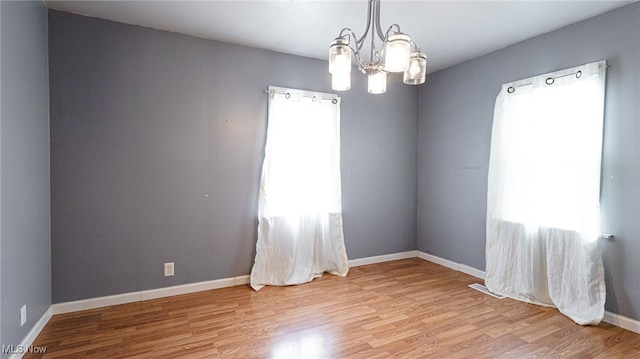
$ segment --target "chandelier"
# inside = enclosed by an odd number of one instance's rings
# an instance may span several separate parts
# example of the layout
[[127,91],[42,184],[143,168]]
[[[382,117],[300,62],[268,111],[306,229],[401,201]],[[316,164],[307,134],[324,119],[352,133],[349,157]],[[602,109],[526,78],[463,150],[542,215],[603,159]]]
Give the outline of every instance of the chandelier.
[[[345,28],[340,31],[339,36],[330,44],[329,53],[329,71],[332,76],[332,89],[338,91],[345,91],[350,89],[351,83],[351,72],[352,66],[351,55],[353,54],[359,70],[368,75],[368,92],[374,94],[386,93],[386,80],[388,72],[397,73],[404,72],[403,83],[411,85],[419,85],[425,82],[426,74],[426,56],[411,39],[409,35],[401,32],[399,25],[393,23],[384,34],[380,24],[380,0],[369,0],[368,7],[366,28],[362,37],[358,38],[350,28]],[[368,60],[363,60],[361,52],[369,31],[371,36],[370,43],[370,55]],[[383,42],[379,51],[375,48],[376,37]]]

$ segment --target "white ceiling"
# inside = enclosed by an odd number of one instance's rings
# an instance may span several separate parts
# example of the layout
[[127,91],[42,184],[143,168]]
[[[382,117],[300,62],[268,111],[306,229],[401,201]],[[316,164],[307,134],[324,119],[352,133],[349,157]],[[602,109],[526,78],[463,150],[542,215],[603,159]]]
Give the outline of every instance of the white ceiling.
[[[328,45],[344,27],[351,27],[359,37],[366,26],[367,0],[323,0],[185,1],[63,1],[45,0],[46,5],[53,9],[212,39],[314,58],[327,59]],[[576,1],[481,1],[433,1],[381,0],[381,22],[383,30],[393,23],[400,25],[402,31],[409,34],[427,55],[429,73],[496,50],[512,44],[636,1]]]

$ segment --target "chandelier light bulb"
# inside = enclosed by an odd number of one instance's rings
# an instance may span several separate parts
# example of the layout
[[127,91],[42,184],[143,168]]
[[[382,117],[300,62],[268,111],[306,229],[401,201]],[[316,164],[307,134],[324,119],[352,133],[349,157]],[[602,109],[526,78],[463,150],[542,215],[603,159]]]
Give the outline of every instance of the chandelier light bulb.
[[404,72],[403,81],[405,84],[414,85],[418,85],[424,83],[426,78],[426,55],[425,55],[419,51],[416,51],[411,53],[409,68]]
[[346,91],[350,89],[350,73],[346,72],[340,73],[335,71],[332,75],[332,89],[336,91]]
[[343,73],[349,73],[351,70],[351,59],[350,55],[343,51],[342,53],[336,55],[335,57],[334,68],[334,72]]
[[409,71],[409,75],[413,77],[414,77],[420,73],[420,66],[418,62],[412,61],[410,64],[409,69],[406,71]]
[[342,73],[351,73],[351,51],[348,40],[344,38],[337,38],[332,42],[330,46],[329,57],[329,72],[333,74],[333,73],[337,72]]
[[384,70],[390,72],[403,72],[409,68],[409,60],[411,49],[410,37],[406,34],[398,33],[388,37],[384,50],[385,56]]
[[386,92],[386,80],[387,76],[386,72],[379,70],[372,70],[368,76],[368,92],[372,94],[381,94]]

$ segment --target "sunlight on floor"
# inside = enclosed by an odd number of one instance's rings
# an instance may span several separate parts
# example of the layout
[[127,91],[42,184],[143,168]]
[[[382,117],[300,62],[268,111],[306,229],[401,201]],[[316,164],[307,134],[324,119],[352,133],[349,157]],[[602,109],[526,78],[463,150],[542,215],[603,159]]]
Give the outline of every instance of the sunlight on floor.
[[322,358],[326,357],[326,352],[324,347],[326,344],[322,335],[316,334],[308,334],[310,335],[298,336],[293,338],[289,338],[279,343],[277,343],[273,349],[271,358],[276,359],[288,359],[290,358],[295,359],[304,358],[308,359],[317,358]]

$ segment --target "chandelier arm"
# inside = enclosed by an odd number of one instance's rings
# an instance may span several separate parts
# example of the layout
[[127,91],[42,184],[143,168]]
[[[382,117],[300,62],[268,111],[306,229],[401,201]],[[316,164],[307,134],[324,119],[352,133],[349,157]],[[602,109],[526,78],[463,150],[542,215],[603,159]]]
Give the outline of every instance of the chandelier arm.
[[370,61],[375,63],[376,62],[377,62],[376,56],[377,52],[375,48],[375,36],[373,36],[373,29],[372,32],[371,40],[370,55]]
[[[386,41],[389,35],[392,31],[395,33],[402,33],[398,24],[392,24],[387,30],[384,35],[383,41]],[[393,30],[394,26],[396,30],[395,31]]]
[[[340,35],[341,38],[348,37],[348,45],[354,53],[354,54],[358,52],[360,48],[357,45],[355,48],[351,46],[351,39],[356,39],[357,41],[357,35],[349,28],[345,28],[341,30]],[[347,32],[346,34],[344,33]]]
[[361,38],[359,38],[355,37],[359,49],[361,48],[368,33],[371,26],[372,19],[373,3],[376,0],[369,0],[368,6],[367,17],[367,24],[365,29]]
[[[349,47],[353,53],[354,56],[358,64],[358,68],[362,70],[364,68],[365,64],[363,60],[361,59],[360,52],[362,45],[362,41],[360,44],[356,43],[354,48],[351,43],[350,41],[349,43]],[[349,37],[349,39],[354,38],[352,39],[357,39],[357,37],[355,33],[349,28],[343,28],[340,33],[339,36],[341,38]]]
[[[356,39],[357,39],[357,37],[355,33],[349,28],[344,28],[340,31],[339,36],[339,38],[343,38],[347,37],[351,40],[351,38]],[[351,45],[351,41],[348,40],[349,46],[354,53],[355,53],[359,52],[360,46],[356,46],[355,50]]]
[[[374,24],[371,28],[370,52],[369,61],[364,63],[365,65],[365,69],[377,69],[378,67],[380,57],[375,45],[376,35],[379,31],[380,25],[380,5],[379,0],[369,0],[372,7],[373,14],[371,20]],[[383,46],[384,48],[384,41]]]
[[361,39],[356,42],[356,45],[359,52],[362,48],[364,44],[364,40],[366,39],[366,32],[365,35],[362,36]]
[[[361,58],[359,50],[358,51],[354,51],[354,57],[356,60],[358,67],[358,69],[362,71],[363,70],[366,68],[366,64],[364,60]],[[352,50],[353,52],[353,49]]]
[[[339,38],[345,38],[343,37],[348,36],[354,35],[353,31],[349,28],[344,28],[340,31],[339,36]],[[345,32],[347,32],[347,33],[345,36]]]
[[375,2],[375,29],[377,34],[380,39],[384,42],[386,38],[382,30],[380,22],[380,2],[377,0],[371,0]]
[[421,52],[421,51],[418,45],[411,39],[410,40],[410,44],[413,46],[414,50],[414,51]]

